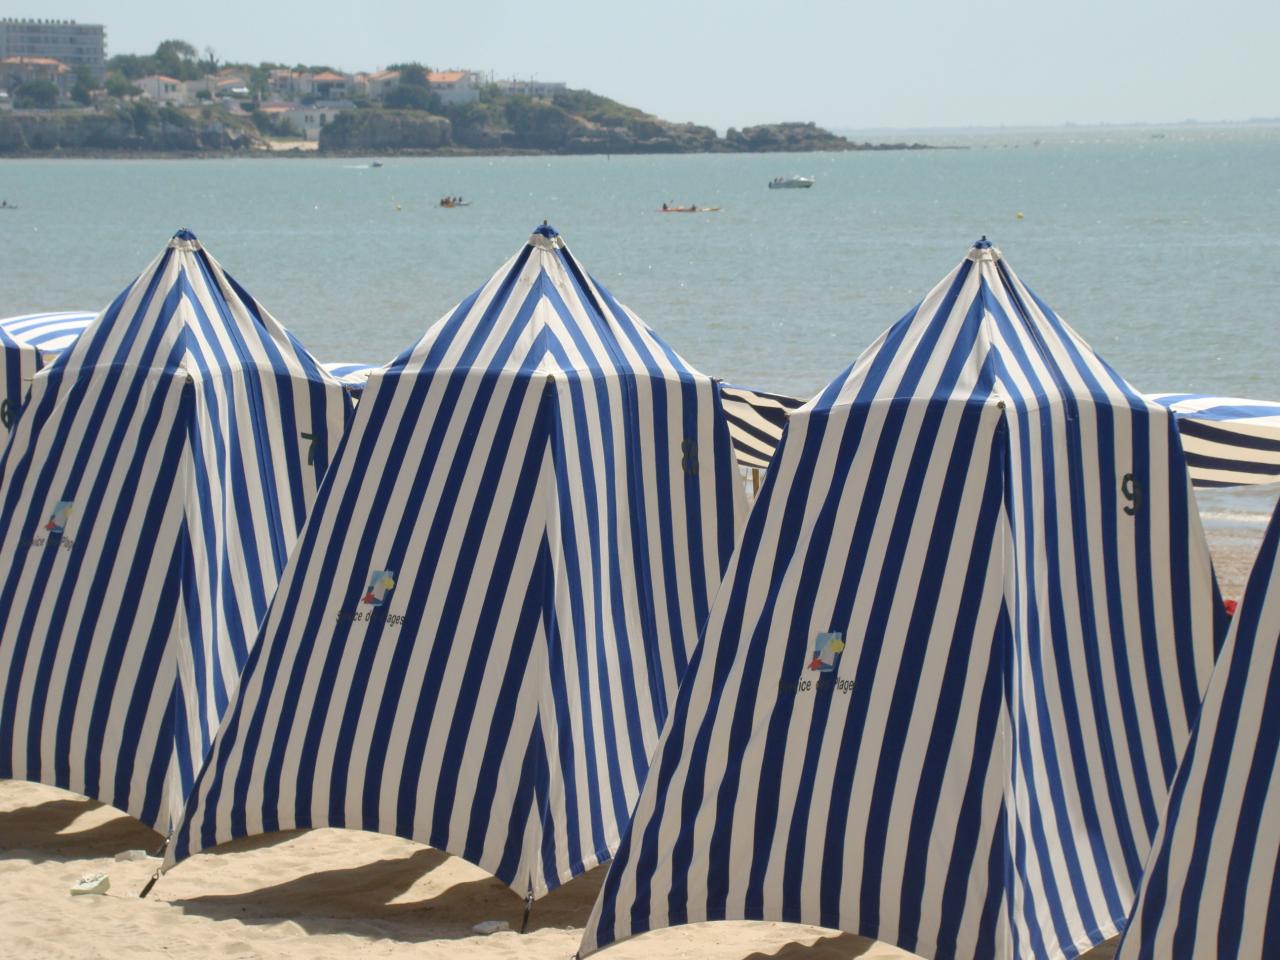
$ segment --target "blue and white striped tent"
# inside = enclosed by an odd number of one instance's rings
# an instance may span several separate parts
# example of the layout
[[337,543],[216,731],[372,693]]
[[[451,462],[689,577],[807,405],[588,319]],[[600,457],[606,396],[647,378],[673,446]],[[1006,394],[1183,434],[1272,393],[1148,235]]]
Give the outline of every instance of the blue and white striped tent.
[[724,384],[722,388],[722,400],[738,462],[743,468],[766,469],[780,441],[789,414],[803,405],[805,401],[794,397]]
[[[781,437],[788,414],[805,402],[793,397],[745,388],[722,383],[720,391],[721,401],[738,465],[743,468],[765,469]],[[347,362],[325,363],[327,370],[345,384],[350,392],[358,397],[362,392],[376,366],[367,364]]]
[[1160,960],[1171,957],[1255,958],[1263,960],[1280,956],[1280,700],[1280,506],[1274,514],[1207,691],[1200,716],[1177,775],[1129,926],[1117,954],[1118,960]]
[[553,229],[543,226],[495,275],[388,366],[374,371],[282,583],[169,854],[169,864],[235,837],[303,827],[338,826],[400,835],[464,857],[524,894],[539,896],[612,855],[645,774],[662,722],[730,557],[745,505],[716,383],[693,369],[586,273]]
[[352,394],[359,396],[367,384],[369,377],[376,368],[374,365],[354,362],[339,361],[323,364],[329,374],[342,382]]
[[4,355],[0,367],[0,424],[9,429],[17,419],[31,380],[37,371],[70,345],[96,315],[83,312],[58,312],[23,315],[0,320],[0,351]]
[[1193,481],[1197,487],[1222,487],[1280,482],[1280,403],[1245,399],[1187,394],[1155,394],[1148,398],[1171,409],[1177,416],[1184,449]]
[[1140,396],[1018,279],[986,241],[817,397],[792,414],[651,762],[651,771],[585,932],[582,954],[651,929],[710,919],[756,919],[814,924],[879,938],[933,958],[1069,958],[1118,931],[1128,910],[1181,749],[1187,740],[1224,620],[1173,417]]
[[341,386],[203,250],[185,230],[63,353],[34,378],[27,407],[0,462],[0,776],[45,782],[110,803],[163,832],[171,829],[203,759],[325,469],[344,432],[350,404]]
[[[1147,399],[1172,409],[1176,417],[1190,476],[1196,488],[1212,488],[1280,482],[1280,402],[1189,394],[1147,394]],[[802,399],[724,384],[722,396],[739,462],[745,467],[766,468],[785,428],[787,415],[805,403]]]

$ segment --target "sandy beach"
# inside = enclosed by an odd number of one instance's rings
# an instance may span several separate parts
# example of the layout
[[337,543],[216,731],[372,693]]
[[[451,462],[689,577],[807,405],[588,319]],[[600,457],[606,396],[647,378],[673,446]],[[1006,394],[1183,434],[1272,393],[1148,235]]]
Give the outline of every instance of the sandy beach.
[[[229,845],[214,854],[200,855],[163,877],[146,901],[137,897],[158,861],[116,862],[117,851],[157,848],[161,837],[115,809],[42,785],[0,781],[0,956],[64,958],[187,957],[335,959],[348,956],[438,958],[516,958],[566,960],[574,954],[604,871],[584,875],[535,904],[528,934],[518,934],[522,901],[503,884],[461,860],[398,838],[330,829],[282,834]],[[664,930],[614,947],[601,956],[629,960],[660,955],[670,960],[849,960],[901,960],[914,956],[891,946],[818,928],[771,923],[713,923]],[[88,873],[107,873],[112,885],[104,896],[70,896],[69,887]],[[513,930],[484,937],[471,933],[475,922],[504,919]],[[1090,960],[1111,957],[1109,945],[1089,953]]]

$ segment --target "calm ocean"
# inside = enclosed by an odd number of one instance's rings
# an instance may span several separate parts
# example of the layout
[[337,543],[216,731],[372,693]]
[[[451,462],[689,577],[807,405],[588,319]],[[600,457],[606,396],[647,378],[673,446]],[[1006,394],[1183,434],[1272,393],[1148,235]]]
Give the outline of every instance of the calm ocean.
[[[968,147],[962,150],[804,155],[388,159],[380,170],[354,159],[134,160],[0,160],[0,197],[20,209],[0,212],[0,314],[102,307],[143,268],[178,227],[190,226],[228,270],[323,359],[383,362],[413,342],[429,324],[489,277],[543,219],[551,221],[593,275],[704,372],[746,385],[808,395],[836,374],[958,262],[974,239],[988,234],[1022,278],[1139,388],[1280,399],[1280,125],[854,134],[855,139],[910,139]],[[794,172],[818,177],[813,190],[767,191],[768,179]],[[722,206],[714,215],[662,215],[662,202]],[[435,201],[444,194],[463,195],[474,206],[443,211]],[[1274,487],[1255,499],[1259,507],[1275,498]]]

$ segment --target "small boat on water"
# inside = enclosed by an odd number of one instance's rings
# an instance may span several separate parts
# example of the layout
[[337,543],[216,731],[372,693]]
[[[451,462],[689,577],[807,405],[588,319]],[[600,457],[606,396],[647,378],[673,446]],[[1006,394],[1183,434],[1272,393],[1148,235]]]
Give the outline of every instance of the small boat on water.
[[718,206],[710,207],[700,207],[696,205],[686,206],[675,206],[664,203],[658,212],[667,213],[702,213],[719,212],[722,208]]
[[458,207],[466,207],[471,205],[471,201],[465,201],[460,197],[444,197],[439,202],[439,207],[447,209]]
[[370,165],[371,168],[379,168],[383,167],[383,162],[374,160]]
[[768,183],[769,189],[805,189],[813,187],[815,183],[815,178],[811,176],[802,176],[795,175],[787,177],[776,177]]

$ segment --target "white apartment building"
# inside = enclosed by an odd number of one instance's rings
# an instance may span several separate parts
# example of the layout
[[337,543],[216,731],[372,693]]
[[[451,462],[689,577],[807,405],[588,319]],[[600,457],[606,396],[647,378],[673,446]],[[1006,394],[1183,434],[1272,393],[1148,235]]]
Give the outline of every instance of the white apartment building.
[[79,66],[86,66],[96,80],[101,81],[105,75],[106,44],[104,26],[78,23],[72,20],[5,18],[0,18],[0,59],[11,57],[38,57],[55,59],[68,66],[73,74]]

